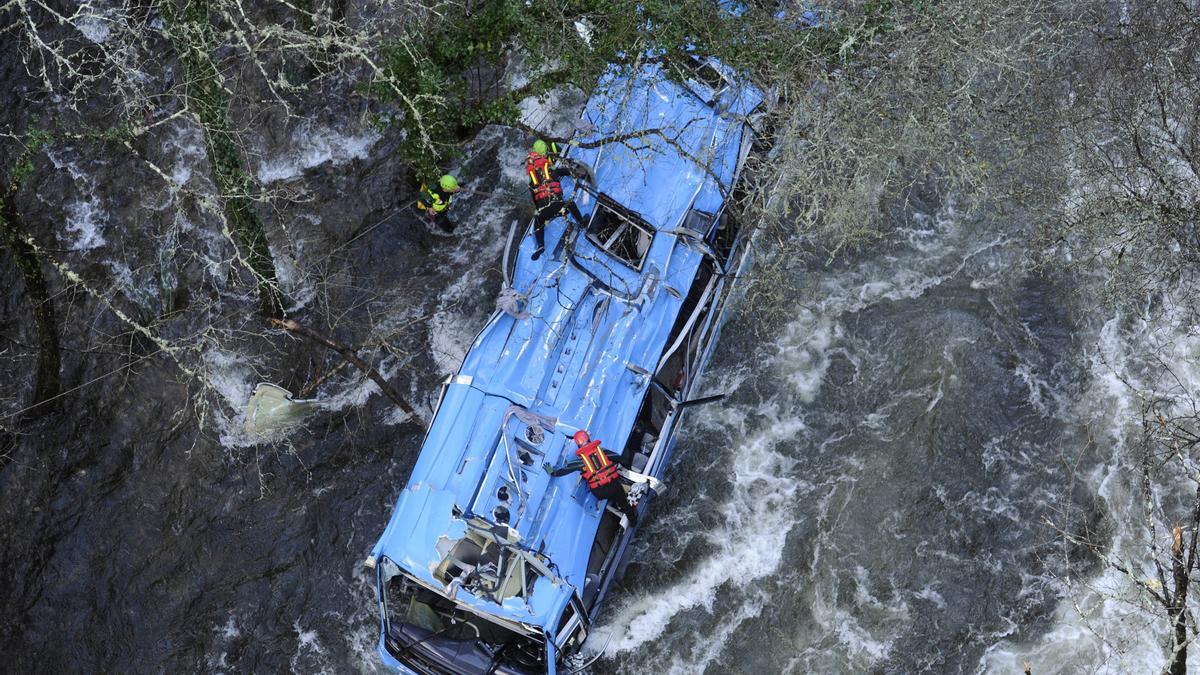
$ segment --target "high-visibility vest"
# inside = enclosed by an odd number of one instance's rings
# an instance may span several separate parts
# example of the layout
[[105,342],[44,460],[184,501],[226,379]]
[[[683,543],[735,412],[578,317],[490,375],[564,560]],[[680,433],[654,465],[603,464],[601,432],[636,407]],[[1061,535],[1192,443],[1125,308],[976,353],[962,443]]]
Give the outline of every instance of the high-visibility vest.
[[422,210],[437,213],[445,211],[448,207],[453,195],[443,195],[438,189],[428,187],[426,184],[422,183],[418,194],[417,207]]
[[[563,192],[560,182],[554,178],[551,172],[554,163],[551,158],[534,152],[529,152],[526,164],[526,171],[530,180],[530,189],[535,203],[544,202],[554,197],[562,198]],[[557,153],[557,149],[555,145],[551,144],[551,154]]]
[[616,465],[610,461],[600,446],[600,440],[593,440],[579,448],[576,452],[583,462],[581,470],[582,475],[592,489],[598,488],[616,479],[618,474]]

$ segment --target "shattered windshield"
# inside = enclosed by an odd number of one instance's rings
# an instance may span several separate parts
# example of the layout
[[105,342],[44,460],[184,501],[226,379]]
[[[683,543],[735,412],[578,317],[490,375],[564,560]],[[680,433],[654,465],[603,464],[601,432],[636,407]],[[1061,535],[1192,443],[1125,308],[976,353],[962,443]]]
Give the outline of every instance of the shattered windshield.
[[453,672],[474,673],[510,673],[545,672],[545,646],[543,637],[520,632],[520,625],[490,621],[460,606],[450,598],[427,588],[405,573],[392,561],[386,557],[381,560],[381,594],[384,601],[386,629],[385,646],[396,659],[407,662],[415,660],[444,669],[453,668]]

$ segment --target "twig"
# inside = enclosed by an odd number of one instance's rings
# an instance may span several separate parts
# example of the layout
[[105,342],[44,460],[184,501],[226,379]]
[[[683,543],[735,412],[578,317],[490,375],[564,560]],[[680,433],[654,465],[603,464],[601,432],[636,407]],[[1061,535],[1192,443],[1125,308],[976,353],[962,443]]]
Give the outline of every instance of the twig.
[[424,421],[411,405],[401,397],[375,369],[357,356],[353,350],[311,330],[290,319],[282,320],[273,318],[268,320],[271,325],[280,327],[292,333],[308,338],[337,352],[347,361],[373,380],[381,389],[412,421],[419,422],[424,426]]

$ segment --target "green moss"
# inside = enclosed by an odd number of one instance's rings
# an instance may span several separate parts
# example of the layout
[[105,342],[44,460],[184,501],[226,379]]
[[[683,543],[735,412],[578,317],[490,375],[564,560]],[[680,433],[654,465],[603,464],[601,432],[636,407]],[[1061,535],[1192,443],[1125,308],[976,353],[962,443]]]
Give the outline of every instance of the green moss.
[[12,166],[9,171],[7,184],[10,191],[15,191],[34,172],[33,157],[40,152],[52,142],[53,137],[50,131],[32,126],[24,134],[23,143],[24,147],[20,154],[16,157]]
[[31,128],[26,131],[25,135],[27,151],[32,154],[39,152],[49,145],[53,141],[53,136],[49,130],[38,128]]
[[15,186],[23,183],[25,179],[32,174],[34,168],[31,158],[24,156],[14,167],[10,173],[10,180]]

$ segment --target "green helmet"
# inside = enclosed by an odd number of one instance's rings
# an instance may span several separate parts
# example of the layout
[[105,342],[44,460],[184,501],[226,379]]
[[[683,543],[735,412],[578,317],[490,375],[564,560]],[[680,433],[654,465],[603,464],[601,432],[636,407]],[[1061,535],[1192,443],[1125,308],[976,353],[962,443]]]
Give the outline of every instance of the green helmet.
[[439,186],[444,190],[454,190],[459,188],[458,181],[453,176],[446,174],[439,179]]
[[534,142],[533,147],[533,152],[544,156],[548,154],[548,144],[543,140],[539,139]]

